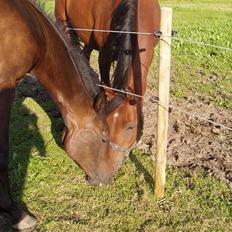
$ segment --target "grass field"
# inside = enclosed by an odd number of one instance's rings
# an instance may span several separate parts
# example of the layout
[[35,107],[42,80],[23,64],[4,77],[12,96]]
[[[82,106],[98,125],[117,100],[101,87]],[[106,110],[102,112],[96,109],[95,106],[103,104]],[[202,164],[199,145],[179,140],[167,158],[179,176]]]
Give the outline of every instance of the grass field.
[[[224,183],[199,170],[192,171],[174,168],[168,168],[165,202],[157,202],[153,194],[152,176],[153,172],[153,162],[150,154],[143,154],[136,150],[130,156],[111,185],[99,188],[89,186],[84,180],[85,175],[67,156],[60,145],[58,128],[62,122],[52,117],[53,103],[45,101],[41,96],[34,98],[21,96],[16,99],[14,104],[11,121],[11,160],[10,164],[11,176],[11,183],[15,198],[26,203],[29,208],[38,218],[39,224],[36,231],[54,231],[109,232],[131,232],[196,231],[231,231],[232,225],[232,196],[231,189]],[[195,45],[173,42],[173,60],[172,97],[177,99],[190,95],[207,95],[218,107],[232,108],[232,53],[215,49],[193,46]],[[191,1],[174,0],[170,1],[161,1],[162,5],[174,7],[174,29],[178,31],[178,36],[204,42],[227,47],[232,47],[232,2],[219,0],[199,0]],[[31,95],[22,84],[17,91]],[[47,9],[53,9],[53,1],[47,1]],[[153,68],[157,67],[155,62]],[[151,72],[150,76],[155,75]]]
[[[196,94],[208,96],[212,102],[219,106],[230,108],[232,108],[232,91],[231,87],[232,83],[232,52],[222,50],[213,48],[201,47],[188,43],[181,43],[173,41],[173,74],[172,93],[173,97],[182,97]],[[232,13],[232,2],[228,1],[213,1],[215,0],[191,1],[160,1],[165,6],[171,6],[173,9],[173,29],[178,32],[177,37],[190,39],[200,42],[232,48],[232,25],[231,21]]]

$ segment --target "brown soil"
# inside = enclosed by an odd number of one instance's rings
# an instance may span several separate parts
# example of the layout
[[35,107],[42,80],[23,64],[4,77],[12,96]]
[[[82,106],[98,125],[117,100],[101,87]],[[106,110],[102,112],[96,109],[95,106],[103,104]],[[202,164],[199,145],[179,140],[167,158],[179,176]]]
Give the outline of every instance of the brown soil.
[[[203,121],[179,112],[175,109],[172,109],[169,115],[168,152],[167,150],[168,164],[172,166],[195,168],[199,167],[218,178],[226,181],[232,187],[232,131],[227,130],[208,122]],[[220,123],[232,128],[232,111],[214,106],[208,99],[198,96],[197,96],[171,102],[171,105],[189,112],[211,120],[215,122]],[[150,90],[145,99],[144,115],[145,121],[144,130],[144,134],[138,146],[146,152],[154,152],[156,149],[156,140],[157,104],[152,103]]]
[[[195,168],[201,168],[208,173],[213,175],[219,179],[224,180],[232,186],[232,131],[227,130],[209,123],[184,114],[175,109],[170,111],[169,117],[168,149],[167,153],[168,165],[180,167]],[[173,106],[198,115],[218,123],[220,123],[232,128],[232,110],[216,107],[211,103],[209,99],[199,96],[195,96],[180,100],[179,99],[170,103]],[[137,145],[138,148],[147,153],[155,153],[156,149],[156,137],[157,109],[157,104],[151,101],[152,91],[148,90],[145,98],[144,113],[144,128],[143,135],[140,141]],[[30,94],[18,91],[18,96],[27,96],[31,94],[45,100],[49,97],[47,94],[37,83],[33,78],[27,78],[23,82],[32,87],[33,93],[30,90]],[[61,116],[54,107],[53,116],[56,118]]]

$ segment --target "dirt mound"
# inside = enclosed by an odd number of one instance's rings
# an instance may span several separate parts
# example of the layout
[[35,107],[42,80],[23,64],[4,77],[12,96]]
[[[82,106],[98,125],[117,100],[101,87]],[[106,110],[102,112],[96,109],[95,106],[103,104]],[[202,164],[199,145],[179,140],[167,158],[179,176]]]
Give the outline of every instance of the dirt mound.
[[[202,168],[207,172],[212,174],[218,178],[225,180],[232,186],[232,132],[224,129],[211,123],[203,121],[179,112],[176,108],[170,111],[168,143],[168,164],[173,166],[184,167],[189,167],[193,168],[198,167]],[[170,103],[175,107],[190,112],[188,113],[196,114],[207,119],[232,127],[232,111],[217,107],[210,103],[209,99],[198,96],[195,96],[180,100]],[[157,105],[151,102],[151,92],[145,97],[144,118],[145,118],[144,133],[139,145],[140,148],[147,152],[151,152],[156,150],[155,138],[156,134],[157,110]]]

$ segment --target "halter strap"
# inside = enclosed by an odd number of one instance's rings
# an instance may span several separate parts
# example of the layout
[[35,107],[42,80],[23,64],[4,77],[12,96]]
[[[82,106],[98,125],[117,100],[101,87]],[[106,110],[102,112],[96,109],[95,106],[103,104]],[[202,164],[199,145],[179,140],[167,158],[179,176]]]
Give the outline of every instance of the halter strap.
[[112,149],[113,150],[117,152],[123,153],[124,154],[124,158],[128,158],[126,157],[128,156],[130,151],[134,149],[137,143],[136,141],[134,144],[133,144],[128,148],[126,148],[115,143],[110,142],[110,145]]
[[111,101],[107,102],[106,107],[106,114],[108,114],[115,110],[125,99],[126,101],[126,97],[125,94],[120,93],[116,95]]
[[112,150],[122,153],[127,153],[127,151],[131,148],[124,148],[124,147],[119,145],[115,143],[110,142],[110,147],[111,145]]

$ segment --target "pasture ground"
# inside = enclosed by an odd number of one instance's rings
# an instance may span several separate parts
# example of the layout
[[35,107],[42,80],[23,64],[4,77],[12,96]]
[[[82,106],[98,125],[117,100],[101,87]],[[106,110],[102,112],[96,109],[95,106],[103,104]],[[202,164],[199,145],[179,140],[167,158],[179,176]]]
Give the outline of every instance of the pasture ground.
[[[63,123],[57,111],[47,95],[33,80],[26,80],[17,88],[17,95],[12,112],[11,125],[11,159],[10,163],[11,183],[15,199],[23,201],[36,216],[39,222],[38,228],[33,231],[87,231],[113,231],[127,232],[142,231],[150,232],[159,231],[231,231],[232,225],[232,195],[230,186],[232,166],[231,160],[232,148],[232,137],[230,133],[197,120],[190,119],[172,110],[170,116],[169,157],[169,165],[167,173],[166,198],[163,202],[157,202],[153,194],[153,187],[152,176],[154,171],[153,162],[153,157],[149,151],[153,144],[154,127],[156,120],[155,106],[150,103],[148,94],[145,111],[145,133],[143,140],[146,152],[139,149],[132,152],[112,184],[101,188],[89,186],[85,181],[85,175],[66,155],[62,148],[59,138]],[[231,126],[232,100],[232,53],[219,50],[197,47],[190,44],[173,43],[172,104]],[[219,0],[187,1],[176,0],[170,1],[164,1],[160,4],[174,7],[174,28],[179,32],[178,37],[190,37],[196,40],[232,48],[232,2]],[[157,53],[150,71],[150,91],[155,93],[156,83],[155,79],[157,67]],[[52,1],[48,1],[47,9],[52,7]],[[192,168],[181,168],[176,166],[183,166]]]

